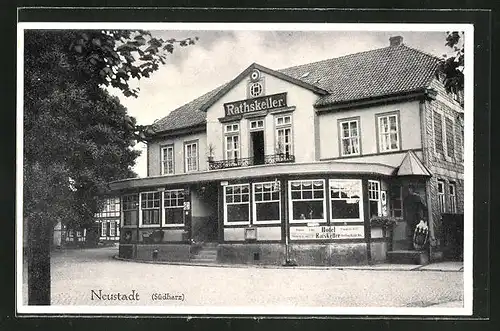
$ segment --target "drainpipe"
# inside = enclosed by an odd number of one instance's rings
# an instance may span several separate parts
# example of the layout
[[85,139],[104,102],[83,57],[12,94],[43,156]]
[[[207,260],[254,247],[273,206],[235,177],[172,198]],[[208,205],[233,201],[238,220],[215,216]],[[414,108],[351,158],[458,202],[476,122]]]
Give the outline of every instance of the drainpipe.
[[288,209],[288,203],[289,203],[287,186],[285,184],[284,189],[284,199],[286,206],[284,214],[285,228],[285,261],[282,266],[295,266],[298,264],[297,263],[291,260],[289,254],[289,230]]

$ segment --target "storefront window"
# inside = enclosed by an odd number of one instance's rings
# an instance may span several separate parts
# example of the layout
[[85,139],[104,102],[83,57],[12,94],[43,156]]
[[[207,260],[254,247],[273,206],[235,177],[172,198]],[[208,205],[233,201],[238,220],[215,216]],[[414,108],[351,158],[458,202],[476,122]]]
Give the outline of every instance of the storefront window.
[[445,213],[445,181],[440,179],[438,179],[437,183],[438,197],[438,201],[439,209],[440,213]]
[[170,190],[164,191],[164,200],[165,222],[165,226],[172,225],[184,225],[184,215],[183,211],[184,203],[184,190],[179,189],[177,190]]
[[291,213],[292,217],[291,222],[307,222],[308,220],[325,221],[325,200],[324,189],[325,187],[324,180],[304,180],[300,181],[293,181],[289,182],[291,206]]
[[389,189],[390,198],[389,200],[391,216],[394,217],[402,217],[402,187],[398,184],[392,184]]
[[248,224],[250,219],[250,210],[249,197],[250,193],[249,184],[242,184],[240,185],[228,185],[224,187],[224,203],[225,215],[225,223],[234,224]]
[[255,223],[279,223],[281,218],[280,215],[280,187],[279,182],[265,182],[263,183],[257,183],[253,184],[254,194],[254,217]]
[[341,180],[333,179],[329,181],[330,188],[331,210],[331,219],[335,220],[339,219],[345,221],[353,220],[358,221],[361,219],[362,211],[361,186],[361,180]]
[[380,182],[378,181],[369,180],[368,183],[369,208],[369,211],[370,217],[375,216],[381,216],[381,210],[380,189]]
[[146,192],[141,194],[141,198],[142,220],[142,225],[148,226],[155,225],[160,225],[160,192]]
[[449,185],[449,208],[451,213],[456,213],[457,211],[456,205],[457,207],[456,200],[456,186],[454,182],[450,182]]
[[137,193],[132,195],[127,195],[123,196],[123,222],[124,226],[133,226],[137,225],[138,221],[138,197]]

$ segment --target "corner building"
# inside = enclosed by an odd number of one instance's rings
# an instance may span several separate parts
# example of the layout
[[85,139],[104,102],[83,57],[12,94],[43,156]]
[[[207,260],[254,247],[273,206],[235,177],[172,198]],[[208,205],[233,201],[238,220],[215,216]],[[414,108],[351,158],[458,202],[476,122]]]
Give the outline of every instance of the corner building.
[[[435,75],[439,59],[402,44],[402,37],[392,37],[388,47],[279,70],[268,68],[254,63],[229,82],[176,109],[153,125],[154,133],[147,142],[148,177],[111,182],[111,189],[121,198],[120,256],[133,259],[177,261],[199,260],[226,263],[254,263],[281,264],[288,259],[300,265],[352,265],[386,261],[393,252],[405,250],[411,245],[405,215],[412,202],[408,198],[410,185],[425,204],[424,217],[430,229],[429,244],[423,252],[430,259],[439,256],[441,213],[463,213],[463,130],[459,120],[462,108],[452,95],[447,94]],[[387,228],[374,221],[378,217],[395,219],[395,226]]]

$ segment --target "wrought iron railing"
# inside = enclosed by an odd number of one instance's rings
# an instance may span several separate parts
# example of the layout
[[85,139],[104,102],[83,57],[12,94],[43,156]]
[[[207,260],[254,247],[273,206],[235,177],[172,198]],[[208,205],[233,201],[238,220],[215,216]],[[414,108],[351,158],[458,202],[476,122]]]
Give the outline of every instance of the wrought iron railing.
[[257,158],[253,157],[247,158],[236,158],[228,160],[209,161],[209,170],[215,170],[229,168],[250,166],[254,165],[267,164],[290,163],[295,162],[295,156],[290,154],[273,154],[271,155],[266,155],[262,158]]

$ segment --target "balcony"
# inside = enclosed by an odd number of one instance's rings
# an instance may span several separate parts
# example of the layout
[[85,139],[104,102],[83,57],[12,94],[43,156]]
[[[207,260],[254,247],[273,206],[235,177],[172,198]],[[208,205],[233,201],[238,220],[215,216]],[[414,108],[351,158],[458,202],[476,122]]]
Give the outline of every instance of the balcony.
[[257,158],[253,157],[247,158],[237,158],[229,160],[209,161],[209,170],[216,170],[228,168],[243,167],[265,164],[291,163],[295,162],[295,155],[285,154],[273,154],[271,155],[266,155],[262,158],[263,157]]

